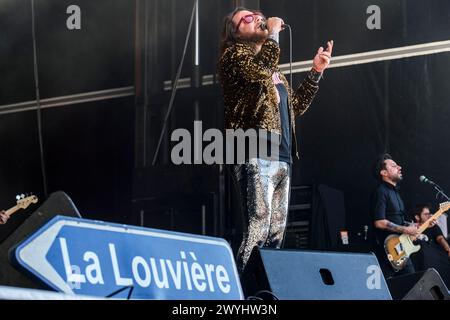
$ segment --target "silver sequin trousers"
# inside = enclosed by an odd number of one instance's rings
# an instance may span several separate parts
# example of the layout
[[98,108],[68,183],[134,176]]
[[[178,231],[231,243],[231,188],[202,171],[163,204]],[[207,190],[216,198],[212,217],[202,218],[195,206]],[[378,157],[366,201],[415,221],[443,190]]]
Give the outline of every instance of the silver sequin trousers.
[[232,166],[232,173],[236,184],[245,221],[243,239],[237,254],[236,261],[239,273],[242,273],[252,251],[255,246],[264,247],[280,248],[282,243],[287,222],[290,181],[290,166],[287,162],[273,161],[257,158],[253,158],[244,163]]

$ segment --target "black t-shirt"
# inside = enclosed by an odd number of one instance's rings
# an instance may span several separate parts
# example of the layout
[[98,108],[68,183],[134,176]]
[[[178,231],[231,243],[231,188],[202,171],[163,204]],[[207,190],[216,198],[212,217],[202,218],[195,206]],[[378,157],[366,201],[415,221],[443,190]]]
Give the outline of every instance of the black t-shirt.
[[432,226],[434,227],[428,228],[422,233],[425,234],[428,238],[428,243],[435,245],[439,245],[437,241],[437,237],[442,236],[443,236],[443,234],[441,228],[437,225]]
[[[405,207],[398,191],[399,188],[383,181],[374,191],[371,198],[371,214],[373,221],[386,219],[400,226],[405,225]],[[386,237],[394,232],[375,228],[376,237],[380,245],[383,244]]]

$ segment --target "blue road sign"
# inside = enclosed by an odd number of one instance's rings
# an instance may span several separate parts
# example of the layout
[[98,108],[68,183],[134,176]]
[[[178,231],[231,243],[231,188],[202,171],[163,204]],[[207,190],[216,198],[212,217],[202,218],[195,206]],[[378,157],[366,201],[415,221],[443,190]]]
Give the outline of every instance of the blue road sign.
[[106,297],[140,299],[185,299],[189,300],[202,299],[231,299],[235,300],[244,299],[231,248],[225,240],[217,238],[117,224],[60,216],[56,216],[15,249],[14,258],[17,263],[52,288],[60,292]]

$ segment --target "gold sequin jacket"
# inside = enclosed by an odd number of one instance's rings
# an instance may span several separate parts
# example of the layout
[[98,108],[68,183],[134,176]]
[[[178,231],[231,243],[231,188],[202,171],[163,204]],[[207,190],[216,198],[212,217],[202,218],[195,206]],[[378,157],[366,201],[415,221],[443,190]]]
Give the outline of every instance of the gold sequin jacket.
[[[281,135],[281,128],[279,106],[277,99],[276,87],[273,82],[272,73],[279,71],[278,65],[280,53],[280,49],[276,41],[269,39],[263,44],[259,53],[255,54],[254,50],[250,45],[243,43],[237,43],[225,49],[219,61],[219,75],[224,97],[225,115],[225,129],[241,129],[246,130],[252,128],[257,129],[261,128]],[[318,84],[307,76],[295,92],[290,87],[284,75],[280,73],[280,78],[289,92],[288,101],[292,129],[297,152],[297,146],[295,134],[295,117],[303,114],[309,107],[318,89]]]

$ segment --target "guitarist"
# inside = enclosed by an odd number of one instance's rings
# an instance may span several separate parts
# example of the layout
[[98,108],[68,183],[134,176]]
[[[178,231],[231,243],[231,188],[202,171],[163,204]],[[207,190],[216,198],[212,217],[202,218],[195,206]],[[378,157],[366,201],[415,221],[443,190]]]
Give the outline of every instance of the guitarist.
[[[436,246],[439,245],[445,251],[450,259],[450,247],[443,234],[441,228],[437,224],[437,223],[434,219],[430,224],[430,226],[422,233],[427,237],[427,242]],[[428,205],[424,205],[419,204],[415,208],[413,212],[416,221],[420,226],[428,220],[432,215],[430,212],[430,208]]]
[[405,207],[398,191],[398,184],[402,179],[401,167],[395,162],[389,154],[383,154],[378,157],[374,167],[374,176],[379,180],[379,184],[372,194],[371,201],[371,214],[375,229],[375,252],[377,256],[384,274],[386,278],[415,272],[414,267],[410,259],[402,270],[395,273],[388,260],[384,250],[384,241],[389,234],[402,234],[417,235],[418,231],[417,226],[406,221],[406,216]]
[[0,211],[0,224],[5,224],[7,221],[9,217],[8,216],[5,212],[6,211],[1,210],[3,211]]

